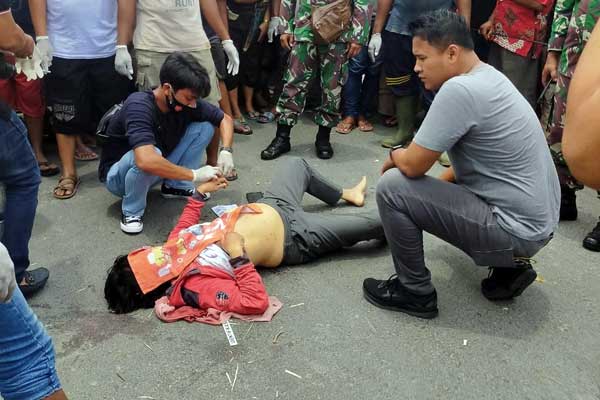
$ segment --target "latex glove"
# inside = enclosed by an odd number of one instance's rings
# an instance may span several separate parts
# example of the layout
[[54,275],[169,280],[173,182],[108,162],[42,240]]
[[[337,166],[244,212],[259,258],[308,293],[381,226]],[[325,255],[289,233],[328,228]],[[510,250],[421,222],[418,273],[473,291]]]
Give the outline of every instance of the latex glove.
[[10,257],[6,248],[0,242],[0,303],[8,302],[11,298],[14,291],[16,287],[16,280],[13,262]]
[[25,58],[17,58],[15,62],[15,66],[17,74],[23,73],[26,77],[28,82],[29,81],[43,78],[44,74],[42,67],[42,59],[39,50],[35,46],[31,57]]
[[234,165],[232,153],[226,150],[221,150],[218,157],[217,165],[220,170],[225,177],[229,176],[234,168]]
[[217,167],[209,166],[205,166],[195,170],[192,170],[193,176],[193,182],[196,186],[201,183],[209,181],[221,175],[221,170]]
[[368,45],[368,51],[371,61],[375,62],[376,57],[379,55],[382,45],[382,41],[381,34],[379,33],[374,33],[371,37],[371,38]]
[[129,80],[133,80],[133,68],[132,59],[130,54],[126,45],[117,45],[116,47],[115,62],[114,60],[115,70],[121,75],[126,76]]
[[282,17],[278,16],[277,16],[270,18],[267,34],[269,43],[272,43],[275,37],[279,31],[279,27],[281,26],[285,26],[285,22]]
[[38,36],[36,39],[37,47],[39,51],[42,60],[41,67],[45,74],[50,73],[50,67],[52,64],[53,53],[53,49],[50,43],[48,36]]
[[228,58],[228,62],[227,69],[228,73],[233,76],[238,74],[239,67],[240,63],[239,54],[236,48],[231,39],[227,39],[222,41],[222,47]]

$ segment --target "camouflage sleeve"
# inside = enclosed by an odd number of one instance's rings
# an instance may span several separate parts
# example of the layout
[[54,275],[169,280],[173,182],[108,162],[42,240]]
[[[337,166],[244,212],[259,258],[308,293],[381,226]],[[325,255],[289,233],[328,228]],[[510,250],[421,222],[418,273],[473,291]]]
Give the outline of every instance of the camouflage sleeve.
[[362,45],[366,45],[369,39],[371,19],[373,11],[373,6],[371,0],[354,0],[353,3],[354,7],[352,19],[352,35],[349,41],[355,42]]
[[286,22],[286,26],[283,32],[285,34],[293,34],[294,30],[295,18],[296,0],[281,0],[281,5],[280,12],[281,16]]
[[575,6],[578,0],[557,0],[555,10],[552,26],[552,31],[550,37],[548,51],[562,51],[564,42],[566,37],[571,17]]

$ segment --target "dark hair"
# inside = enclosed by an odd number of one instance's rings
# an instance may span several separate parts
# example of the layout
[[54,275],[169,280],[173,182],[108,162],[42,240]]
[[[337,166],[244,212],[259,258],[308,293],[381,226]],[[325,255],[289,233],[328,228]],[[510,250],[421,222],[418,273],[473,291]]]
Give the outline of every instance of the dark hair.
[[149,292],[144,295],[136,280],[135,276],[129,264],[127,255],[122,255],[117,257],[109,270],[104,290],[104,294],[110,310],[118,314],[127,313],[134,311],[140,308],[152,308],[156,300],[164,295],[165,291],[171,286],[168,282]]
[[420,16],[409,25],[409,29],[414,37],[418,37],[426,41],[433,46],[441,50],[445,50],[452,44],[454,44],[470,50],[474,50],[474,44],[469,27],[463,17],[451,11],[445,10],[438,10],[426,13]]
[[195,94],[201,98],[207,97],[211,90],[210,80],[206,69],[199,64],[193,56],[187,53],[179,52],[174,52],[168,56],[161,67],[159,76],[161,85],[167,83],[172,86],[174,91],[185,89],[191,89]]

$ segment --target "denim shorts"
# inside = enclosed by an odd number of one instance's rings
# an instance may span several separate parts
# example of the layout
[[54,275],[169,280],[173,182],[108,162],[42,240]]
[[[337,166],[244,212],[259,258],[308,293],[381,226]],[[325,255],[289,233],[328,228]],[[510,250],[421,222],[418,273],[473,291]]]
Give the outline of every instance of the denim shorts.
[[50,337],[25,300],[21,292],[17,289],[9,303],[0,303],[0,395],[6,400],[37,400],[47,397],[61,389],[61,385],[55,369],[55,358],[53,345]]

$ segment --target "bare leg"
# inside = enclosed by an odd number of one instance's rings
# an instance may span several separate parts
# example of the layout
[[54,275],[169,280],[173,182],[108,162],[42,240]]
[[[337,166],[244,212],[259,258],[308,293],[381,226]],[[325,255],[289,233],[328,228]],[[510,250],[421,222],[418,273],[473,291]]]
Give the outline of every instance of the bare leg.
[[[76,177],[77,175],[74,156],[76,145],[76,136],[72,135],[68,135],[57,133],[56,138],[58,146],[59,154],[62,166],[62,176],[67,177]],[[59,188],[57,195],[66,195],[70,194],[68,190],[60,190]]]
[[206,152],[207,156],[206,165],[217,166],[218,157],[218,153],[220,142],[220,138],[221,136],[219,127],[215,127],[215,130],[211,141],[206,148]]
[[367,183],[366,176],[363,176],[359,182],[355,187],[348,189],[343,189],[342,196],[341,198],[347,202],[354,205],[358,207],[364,206]]
[[219,87],[222,94],[221,99],[219,102],[220,108],[227,114],[231,116],[233,115],[229,95],[224,81],[220,80],[219,81]]
[[45,398],[45,400],[67,400],[67,398],[63,390],[62,389]]
[[43,119],[25,116],[25,120],[28,130],[29,136],[33,150],[36,158],[38,162],[43,162],[47,161],[42,149],[43,131]]
[[230,91],[229,92],[229,97],[233,115],[232,116],[237,119],[241,117],[242,115],[239,107],[238,98],[238,89],[236,88]]
[[255,112],[255,110],[253,104],[254,88],[247,86],[243,85],[242,88],[244,94],[245,100],[245,105],[246,111],[247,113],[254,112]]

